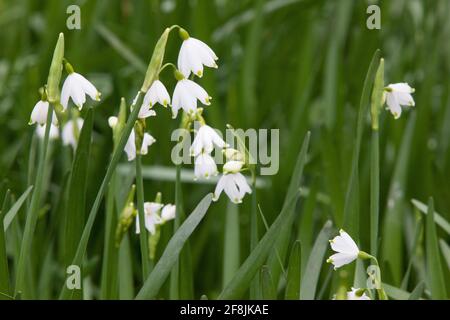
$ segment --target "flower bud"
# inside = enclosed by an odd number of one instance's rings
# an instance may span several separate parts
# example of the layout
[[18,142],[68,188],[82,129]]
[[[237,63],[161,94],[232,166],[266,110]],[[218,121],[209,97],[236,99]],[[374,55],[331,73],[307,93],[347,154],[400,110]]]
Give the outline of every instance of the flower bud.
[[48,77],[47,83],[47,87],[48,101],[52,103],[56,103],[59,99],[59,86],[61,78],[63,64],[64,52],[64,34],[60,33],[53,55]]

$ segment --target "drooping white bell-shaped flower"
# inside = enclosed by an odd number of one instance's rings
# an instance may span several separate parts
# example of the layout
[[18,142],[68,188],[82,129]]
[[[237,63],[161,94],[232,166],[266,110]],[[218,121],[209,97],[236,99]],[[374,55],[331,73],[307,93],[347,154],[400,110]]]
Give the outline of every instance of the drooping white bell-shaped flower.
[[146,93],[144,97],[142,106],[138,116],[140,118],[146,118],[149,116],[157,115],[151,108],[157,103],[158,103],[165,107],[170,104],[171,100],[170,96],[163,83],[159,80],[155,80],[151,86]]
[[205,178],[208,179],[212,176],[218,175],[217,166],[214,160],[209,153],[201,153],[195,158],[194,171],[195,175],[195,179],[201,178]]
[[[36,123],[37,123],[42,126],[46,124],[49,107],[49,103],[50,102],[41,100],[36,103],[36,104],[33,109],[31,114],[29,123],[30,125]],[[52,123],[55,125],[59,124],[58,123],[57,118],[54,111],[53,110],[52,117]]]
[[162,223],[165,223],[167,221],[175,219],[176,215],[176,206],[172,204],[167,204],[162,208],[161,213],[161,217]]
[[218,68],[216,62],[218,58],[211,48],[203,42],[197,39],[188,36],[183,42],[178,56],[178,68],[185,77],[188,78],[191,72],[200,77],[202,77],[203,73],[203,65],[213,68]]
[[65,125],[62,130],[62,137],[63,145],[70,145],[75,149],[77,145],[78,140],[78,136],[81,131],[84,122],[82,118],[77,118],[75,123],[73,120],[69,120]]
[[197,100],[199,100],[202,104],[206,105],[210,105],[211,98],[205,90],[201,86],[194,82],[187,79],[183,78],[177,81],[174,91],[172,101],[172,114],[173,118],[176,118],[179,110],[182,109],[189,114],[194,114],[197,109]]
[[204,124],[198,130],[195,137],[191,147],[190,148],[190,152],[192,156],[196,156],[202,153],[208,153],[208,154],[212,152],[214,148],[214,144],[220,148],[223,148],[227,146],[225,142],[215,130],[208,125]]
[[83,76],[75,72],[71,72],[66,78],[61,91],[61,104],[65,110],[68,106],[69,98],[71,98],[74,104],[81,110],[83,105],[86,101],[86,95],[90,96],[94,101],[99,101],[101,93],[97,90],[95,86]]
[[[59,132],[58,127],[54,126],[56,125],[51,124],[49,134],[49,139],[52,140],[59,138]],[[36,127],[36,132],[37,136],[41,139],[44,139],[45,136],[46,124],[42,125],[44,126],[38,125]]]
[[217,201],[223,190],[233,203],[241,203],[244,196],[247,193],[251,194],[251,189],[247,182],[245,177],[241,173],[237,173],[227,174],[222,175],[217,184],[214,193],[213,200]]
[[386,100],[387,108],[391,112],[395,119],[399,118],[402,112],[402,106],[407,106],[411,107],[416,105],[415,104],[412,94],[415,90],[406,83],[397,83],[388,85],[385,89],[384,95]]
[[[135,133],[134,128],[131,132],[124,149],[125,153],[126,152],[128,159],[128,161],[133,161],[136,157],[136,150],[135,137]],[[148,147],[157,141],[149,134],[148,133],[144,133],[140,154],[145,155],[148,153]]]
[[341,229],[339,232],[341,234],[330,241],[331,248],[337,253],[334,254],[326,261],[333,264],[335,270],[342,266],[350,263],[357,259],[360,252],[359,248],[354,241],[346,232]]
[[347,292],[347,300],[371,300],[369,296],[368,297],[364,291],[365,290],[357,289],[352,287],[352,290]]
[[[148,231],[152,234],[155,234],[156,229],[156,225],[161,223],[160,211],[163,206],[162,204],[153,202],[145,202],[144,205],[144,209],[145,217],[144,215],[145,226]],[[136,233],[139,234],[140,232],[139,215],[137,215],[136,218]]]

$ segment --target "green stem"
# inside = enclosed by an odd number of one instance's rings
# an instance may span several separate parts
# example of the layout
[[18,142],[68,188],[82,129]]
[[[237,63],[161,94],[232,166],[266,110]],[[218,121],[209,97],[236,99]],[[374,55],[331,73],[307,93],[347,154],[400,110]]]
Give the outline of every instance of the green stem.
[[[252,252],[258,243],[258,235],[257,214],[257,204],[256,181],[256,176],[254,170],[252,170],[252,203],[250,221],[250,252]],[[261,295],[260,277],[256,276],[252,281],[250,288],[250,299],[260,299]]]
[[137,199],[137,203],[138,215],[140,230],[140,243],[142,264],[142,268],[143,280],[145,281],[149,273],[149,258],[148,241],[148,237],[145,225],[144,197],[144,193],[142,173],[141,154],[137,152],[135,161],[136,167],[136,179]]
[[[175,234],[181,223],[182,206],[182,202],[181,175],[181,164],[176,166],[176,169],[175,196],[176,214],[174,223],[173,228],[173,234]],[[179,274],[180,264],[179,259],[174,265],[171,272],[170,281],[170,297],[172,300],[179,299],[180,294],[179,285]]]
[[379,160],[379,134],[378,130],[372,130],[371,145],[371,157],[370,188],[370,226],[371,230],[370,237],[370,246],[372,256],[377,256],[378,233],[379,219],[379,193],[380,183],[379,179],[380,175]]
[[30,205],[27,212],[27,216],[20,251],[16,277],[15,291],[15,295],[21,292],[26,298],[26,289],[25,285],[26,273],[26,269],[30,253],[33,237],[37,222],[40,202],[44,177],[44,169],[49,142],[49,135],[53,112],[53,106],[50,104],[47,115],[46,123],[46,127],[44,139],[42,146],[42,151],[40,154],[38,165],[38,169],[33,193]]

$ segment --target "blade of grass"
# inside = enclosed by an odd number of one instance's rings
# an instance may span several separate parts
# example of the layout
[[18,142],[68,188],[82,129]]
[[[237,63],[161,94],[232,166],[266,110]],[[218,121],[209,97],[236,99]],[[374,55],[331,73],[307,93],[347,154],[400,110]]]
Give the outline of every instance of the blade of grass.
[[[269,257],[268,264],[270,268],[273,281],[276,286],[278,283],[282,269],[279,260],[283,264],[286,258],[290,237],[292,234],[291,230],[295,219],[295,206],[293,206],[288,213],[286,221],[283,225],[279,235],[276,240],[275,249]],[[292,175],[284,202],[283,209],[286,204],[286,200],[291,198],[295,192],[299,189],[301,183],[301,179],[306,161],[308,148],[310,139],[310,132],[307,132],[301,149],[297,159],[297,162]]]
[[203,219],[212,201],[212,194],[207,194],[200,202],[179,228],[169,242],[161,257],[150,274],[145,281],[143,286],[137,294],[136,299],[150,299],[155,298],[170,272],[175,263],[178,261],[179,255],[185,243],[192,233]]
[[303,280],[301,284],[301,300],[313,300],[315,297],[317,285],[319,280],[320,272],[322,268],[325,255],[329,242],[331,234],[332,228],[332,221],[327,221],[317,237],[308,260],[305,270],[302,276]]
[[382,249],[383,257],[391,267],[394,284],[400,285],[401,281],[401,275],[403,268],[403,231],[405,191],[407,187],[407,178],[414,131],[416,124],[416,113],[411,114],[404,132],[400,149],[397,158],[392,179],[390,185],[384,221],[383,240],[383,245]]
[[285,300],[299,300],[300,298],[301,271],[301,243],[297,240],[294,244],[292,248],[290,256],[288,269],[287,274],[287,280],[285,294]]
[[[66,207],[65,234],[65,261],[66,267],[70,265],[75,254],[82,233],[85,220],[86,193],[89,162],[93,122],[93,109],[89,108],[79,135],[79,139],[72,164],[71,173],[69,180],[69,187]],[[82,290],[74,290],[72,297],[75,299],[81,299]]]
[[4,231],[7,231],[11,223],[28,197],[30,193],[34,186],[30,186],[19,198],[3,217],[3,225]]
[[450,270],[450,248],[446,242],[442,239],[440,239],[439,242],[441,250],[447,265],[448,269]]
[[270,273],[270,269],[266,266],[261,267],[260,278],[262,296],[263,300],[272,300],[276,299],[276,290]]
[[5,237],[4,226],[3,219],[5,210],[6,211],[9,200],[10,194],[9,188],[6,192],[3,203],[0,213],[0,292],[4,294],[0,296],[0,300],[7,299],[10,294],[10,285],[9,280],[10,282],[9,272],[8,261],[6,249],[6,242]]
[[425,283],[424,282],[420,282],[411,293],[408,299],[409,300],[419,300],[421,297],[423,293],[425,287]]
[[374,53],[365,78],[358,112],[356,135],[352,158],[352,164],[350,176],[345,197],[344,212],[344,229],[357,238],[359,234],[359,184],[359,162],[362,138],[364,130],[364,125],[369,106],[371,89],[373,85],[375,75],[380,57],[380,50],[378,49]]
[[428,211],[426,221],[426,253],[427,261],[428,287],[430,290],[432,299],[446,299],[446,293],[445,282],[439,249],[436,229],[434,219],[434,205],[433,198],[430,197],[428,204]]
[[[446,232],[450,235],[450,223],[441,215],[435,211],[434,214],[434,219],[435,223],[439,226]],[[428,213],[428,206],[421,202],[415,199],[410,200],[416,208],[423,213],[426,214]]]

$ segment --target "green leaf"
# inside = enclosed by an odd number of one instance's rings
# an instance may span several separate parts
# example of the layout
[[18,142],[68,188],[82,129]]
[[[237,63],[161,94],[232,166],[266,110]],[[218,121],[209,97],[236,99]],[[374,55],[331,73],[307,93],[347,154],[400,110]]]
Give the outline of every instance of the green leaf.
[[260,279],[262,296],[264,300],[272,300],[276,299],[276,290],[270,273],[270,269],[266,266],[261,267]]
[[[435,223],[439,226],[446,232],[450,235],[450,223],[441,215],[438,212],[434,211],[434,219]],[[410,200],[416,208],[423,213],[426,214],[428,213],[428,206],[421,202],[415,199]]]
[[327,221],[317,237],[313,247],[310,254],[305,270],[302,277],[303,280],[301,284],[301,300],[312,300],[315,298],[316,290],[319,279],[320,272],[322,268],[326,251],[329,244],[329,240],[331,236],[332,226],[332,221]]
[[377,48],[373,56],[366,75],[360,100],[357,122],[355,145],[353,150],[351,171],[346,193],[345,197],[344,214],[344,228],[351,234],[356,236],[359,235],[359,194],[359,162],[362,137],[364,130],[364,125],[369,104],[371,89],[373,85],[376,70],[380,57],[380,50]]
[[[282,264],[286,259],[290,238],[292,234],[292,227],[295,217],[295,205],[288,212],[285,222],[276,240],[275,247],[276,248],[269,257],[268,264],[270,268],[273,280],[276,286],[278,284],[279,278],[282,271],[282,265],[280,265],[280,260]],[[298,156],[296,165],[289,184],[283,207],[283,210],[287,203],[286,201],[292,197],[300,187],[303,171],[306,161],[307,154],[310,138],[310,132],[308,132],[305,137],[302,147]]]
[[420,282],[411,293],[408,299],[409,300],[419,300],[423,293],[425,286],[424,282]]
[[285,294],[285,300],[299,300],[300,298],[301,269],[301,243],[297,240],[294,244],[292,248],[290,256],[288,269],[287,274],[287,280]]
[[90,154],[93,123],[93,109],[90,107],[84,121],[80,134],[72,165],[68,191],[67,202],[65,208],[66,212],[65,227],[65,241],[64,246],[66,255],[65,260],[66,265],[70,265],[75,254],[83,229],[85,221],[86,209],[86,195],[88,171]]
[[445,281],[438,244],[436,229],[434,219],[434,203],[431,197],[428,202],[428,209],[426,221],[426,246],[427,268],[428,282],[428,286],[431,292],[431,297],[434,299],[446,299],[446,294]]
[[[298,187],[306,157],[309,143],[310,134],[309,131],[304,140],[302,148],[299,154],[297,162],[288,191],[290,198],[286,198],[280,213],[253,251],[250,254],[231,280],[223,290],[218,298],[226,300],[231,299],[239,299],[249,287],[250,283],[264,263],[270,252],[273,251],[274,242],[278,239],[286,224],[289,224],[289,217],[293,211],[299,196],[299,191]],[[276,258],[275,260],[280,269],[279,262]]]
[[185,243],[204,217],[212,201],[212,194],[207,194],[201,201],[176,232],[169,242],[160,259],[146,280],[143,286],[137,295],[135,299],[150,299],[155,298],[170,272],[175,263],[178,261],[179,255]]
[[3,226],[5,232],[6,231],[15,217],[27,198],[33,188],[33,186],[31,186],[27,188],[27,189],[19,198],[4,216],[3,222]]
[[0,292],[4,294],[0,296],[0,300],[7,299],[10,292],[10,283],[8,261],[6,246],[5,234],[3,224],[3,214],[6,209],[9,202],[10,194],[9,188],[6,192],[3,203],[0,213]]
[[408,172],[411,150],[416,123],[416,115],[414,112],[410,117],[403,135],[400,149],[398,153],[392,178],[390,184],[389,192],[387,198],[387,204],[383,224],[382,241],[382,255],[383,259],[390,268],[392,272],[392,277],[395,284],[400,286],[401,280],[401,275],[403,268],[403,260],[404,226],[403,226],[405,207],[404,191],[407,187],[407,182]]
[[450,271],[450,248],[446,242],[444,240],[440,239],[439,243],[440,243],[441,250],[447,265],[447,266]]
[[391,285],[385,284],[387,283],[382,283],[382,286],[388,296],[396,300],[408,300],[411,295],[411,293]]

